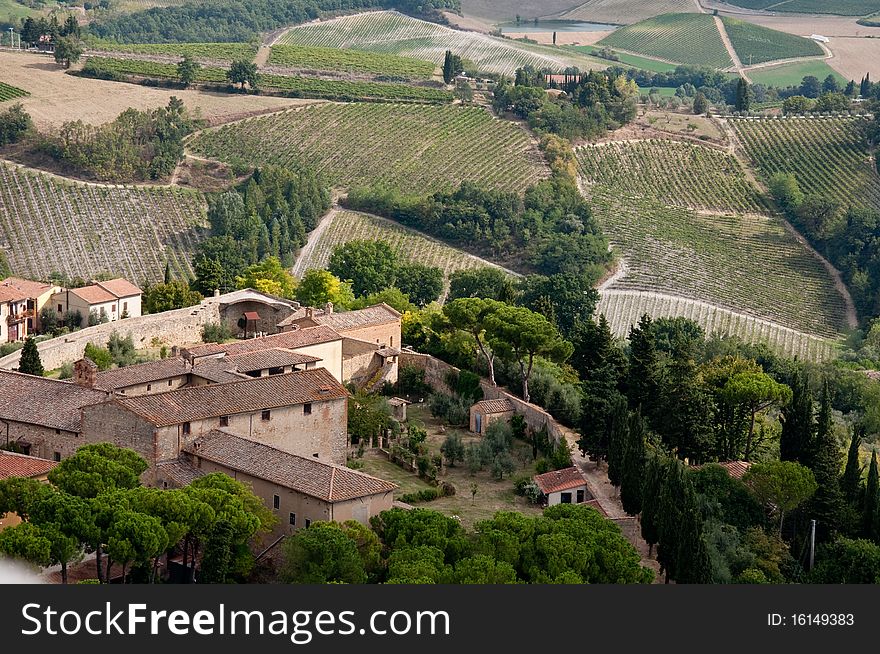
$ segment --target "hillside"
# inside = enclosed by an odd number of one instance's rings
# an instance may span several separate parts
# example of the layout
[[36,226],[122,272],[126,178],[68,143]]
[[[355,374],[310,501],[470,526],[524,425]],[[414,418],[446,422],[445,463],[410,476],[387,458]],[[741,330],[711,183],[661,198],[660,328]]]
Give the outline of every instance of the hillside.
[[863,118],[786,118],[757,120],[753,119],[730,121],[740,142],[756,169],[766,182],[775,172],[793,173],[804,193],[818,193],[845,206],[853,204],[880,208],[880,180],[875,172],[861,130],[867,124]]
[[512,75],[516,69],[528,64],[541,68],[560,70],[568,66],[607,68],[608,62],[571,51],[545,46],[533,45],[473,32],[454,30],[437,24],[415,19],[393,11],[364,13],[297,26],[285,33],[278,41],[278,45],[301,45],[350,49],[398,55],[431,61],[436,65],[442,65],[446,49],[451,51],[474,64],[479,70]]
[[698,10],[698,3],[694,0],[655,0],[651,2],[645,2],[641,0],[588,0],[578,6],[560,14],[559,18],[566,20],[575,20],[626,25],[635,23],[664,14],[671,13],[692,12]]
[[760,64],[768,61],[815,56],[824,56],[825,52],[819,44],[813,40],[763,27],[729,17],[722,17],[722,21],[735,51],[744,65]]
[[269,163],[292,166],[307,164],[324,174],[335,186],[383,185],[402,190],[428,193],[457,186],[461,181],[472,181],[507,190],[520,190],[549,173],[529,135],[520,126],[494,118],[483,108],[442,105],[420,106],[374,103],[347,104],[320,104],[249,120],[201,133],[189,146],[196,154],[229,162],[239,161],[252,165]]
[[205,202],[200,194],[177,188],[107,186],[72,182],[0,162],[0,244],[15,275],[45,279],[51,272],[61,272],[71,276],[94,276],[104,272],[121,275],[137,283],[161,279],[167,259],[176,275],[191,278],[190,256],[205,232]]
[[770,10],[774,12],[784,12],[808,14],[821,14],[855,16],[865,16],[880,11],[880,0],[834,0],[830,2],[826,0],[761,0],[726,0],[729,4],[749,9]]

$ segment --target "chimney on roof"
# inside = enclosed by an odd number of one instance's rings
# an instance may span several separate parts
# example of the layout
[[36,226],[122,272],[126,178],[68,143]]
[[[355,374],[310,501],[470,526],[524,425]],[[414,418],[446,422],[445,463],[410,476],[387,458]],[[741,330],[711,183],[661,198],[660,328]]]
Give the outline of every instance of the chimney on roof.
[[305,312],[306,318],[308,319],[312,319],[314,314],[314,309],[311,307],[306,307]]
[[83,358],[75,362],[74,367],[74,382],[79,386],[86,388],[95,388],[97,383],[97,377],[98,367],[94,362],[87,358]]
[[171,347],[171,357],[174,358],[178,358],[180,355],[180,350],[179,346],[175,345]]
[[325,316],[326,315],[332,315],[333,313],[333,304],[330,300],[325,304],[324,309]]
[[219,289],[215,289],[214,292],[214,296],[215,298],[220,297],[221,294]]

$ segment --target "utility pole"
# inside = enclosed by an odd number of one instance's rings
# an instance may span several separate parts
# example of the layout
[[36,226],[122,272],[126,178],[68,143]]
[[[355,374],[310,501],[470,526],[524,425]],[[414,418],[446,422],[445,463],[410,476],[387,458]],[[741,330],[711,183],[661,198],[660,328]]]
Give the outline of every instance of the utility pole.
[[815,544],[816,524],[816,520],[812,518],[810,526],[810,545],[809,566],[808,570],[812,570],[814,566],[815,554]]
[[14,27],[10,27],[9,29],[10,35],[10,47],[14,49]]

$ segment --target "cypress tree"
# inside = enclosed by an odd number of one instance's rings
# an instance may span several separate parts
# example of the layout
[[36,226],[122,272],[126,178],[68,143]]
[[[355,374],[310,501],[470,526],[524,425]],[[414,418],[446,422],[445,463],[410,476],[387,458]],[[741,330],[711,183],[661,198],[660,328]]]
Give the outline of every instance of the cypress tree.
[[18,370],[19,372],[36,376],[43,376],[45,372],[41,360],[34,337],[27,337],[20,357]]
[[878,479],[878,468],[877,464],[876,451],[873,451],[868,475],[863,504],[862,519],[862,532],[863,536],[876,542],[880,541],[880,515],[877,514],[880,512],[880,479]]
[[166,261],[166,264],[164,272],[164,284],[169,284],[172,280],[171,270],[170,267],[170,262]]
[[642,486],[645,471],[646,457],[646,426],[640,411],[636,410],[629,418],[626,439],[623,450],[623,456],[621,474],[621,486],[620,495],[624,510],[630,515],[636,515],[641,512],[643,503]]
[[443,68],[443,76],[445,84],[450,84],[453,80],[455,76],[453,55],[451,51],[446,50]]
[[671,579],[677,579],[677,566],[679,551],[680,537],[682,533],[683,513],[685,494],[684,471],[683,464],[676,459],[670,457],[665,465],[657,515],[658,551],[657,559],[665,573],[667,583]]
[[748,112],[751,106],[752,92],[748,83],[744,78],[740,78],[736,90],[735,106],[737,111]]
[[675,579],[678,583],[707,584],[712,582],[712,566],[707,545],[703,533],[703,521],[696,494],[691,481],[685,475],[683,487],[684,493],[681,512],[681,528],[678,539],[678,547],[675,568]]
[[804,370],[796,372],[790,384],[792,391],[792,398],[789,404],[783,407],[781,414],[782,428],[780,438],[780,459],[784,461],[793,461],[809,467],[811,466],[810,454],[812,450],[814,429],[813,402],[809,387],[809,380]]
[[629,335],[630,348],[629,363],[629,371],[627,379],[627,393],[630,405],[633,409],[640,408],[652,429],[656,427],[656,413],[654,409],[659,399],[660,385],[660,368],[659,357],[650,316],[644,314],[637,325],[632,328]]
[[816,492],[811,500],[808,512],[809,517],[817,519],[817,539],[825,541],[830,540],[841,525],[841,518],[844,513],[845,505],[840,485],[841,453],[833,431],[830,394],[827,379],[823,385],[822,397],[817,417],[814,453],[810,456],[814,462],[812,467],[818,487]]
[[844,473],[841,482],[841,486],[845,499],[850,505],[854,507],[858,505],[861,476],[861,470],[859,458],[859,450],[864,430],[860,427],[855,427],[853,432]]
[[648,457],[646,464],[646,469],[642,489],[642,509],[640,521],[642,538],[649,544],[649,558],[654,546],[659,540],[660,499],[665,469],[665,462],[659,455],[655,454]]
[[608,473],[609,479],[613,486],[617,487],[621,485],[625,444],[628,436],[629,418],[629,413],[626,399],[620,396],[613,406],[608,441]]

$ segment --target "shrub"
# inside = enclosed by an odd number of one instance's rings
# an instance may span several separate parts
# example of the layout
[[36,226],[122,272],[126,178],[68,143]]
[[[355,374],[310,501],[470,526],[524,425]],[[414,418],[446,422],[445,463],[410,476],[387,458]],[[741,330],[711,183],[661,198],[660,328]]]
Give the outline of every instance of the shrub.
[[399,393],[404,394],[409,394],[423,397],[431,394],[431,388],[425,381],[425,370],[412,365],[405,365],[400,368],[398,378],[397,388]]
[[447,460],[448,465],[455,467],[456,461],[463,461],[465,450],[460,433],[453,433],[448,435],[441,446],[440,451]]
[[221,343],[232,338],[233,335],[229,327],[221,323],[209,323],[203,326],[201,334],[203,342],[208,343]]
[[417,492],[409,493],[400,496],[400,501],[411,504],[422,502],[429,502],[437,499],[442,496],[441,492],[436,488],[428,488]]

